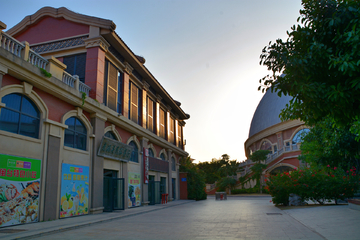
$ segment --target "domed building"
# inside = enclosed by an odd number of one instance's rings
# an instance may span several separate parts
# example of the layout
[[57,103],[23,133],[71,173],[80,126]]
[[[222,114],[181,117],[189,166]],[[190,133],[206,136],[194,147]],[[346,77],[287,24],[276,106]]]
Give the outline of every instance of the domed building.
[[[266,161],[267,167],[263,172],[264,177],[281,172],[286,172],[299,167],[302,163],[297,159],[300,154],[300,146],[303,134],[309,131],[309,129],[301,120],[291,120],[282,122],[279,117],[281,111],[292,98],[289,96],[285,96],[279,97],[276,92],[267,91],[259,103],[255,111],[250,127],[248,138],[244,144],[247,160],[241,162],[240,167],[242,167],[241,173],[240,171],[237,177],[245,176],[246,173],[251,173],[250,167],[255,163],[249,159],[251,154],[258,150],[269,150],[270,152]],[[251,181],[243,187],[247,188],[253,187],[256,182]]]

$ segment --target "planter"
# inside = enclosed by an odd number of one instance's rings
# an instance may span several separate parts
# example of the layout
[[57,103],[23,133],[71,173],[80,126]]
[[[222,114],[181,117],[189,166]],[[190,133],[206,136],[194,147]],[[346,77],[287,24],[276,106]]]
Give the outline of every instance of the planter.
[[348,199],[348,204],[350,209],[352,209],[360,211],[360,199]]

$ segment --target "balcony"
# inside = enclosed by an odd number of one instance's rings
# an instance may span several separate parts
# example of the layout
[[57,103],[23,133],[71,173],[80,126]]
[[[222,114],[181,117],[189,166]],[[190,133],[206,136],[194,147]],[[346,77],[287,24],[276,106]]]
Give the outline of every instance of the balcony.
[[30,49],[29,45],[26,41],[22,43],[12,37],[4,32],[3,33],[0,28],[0,48],[5,49],[5,50],[22,59],[41,69],[45,70],[50,73],[56,78],[71,87],[76,89],[77,91],[85,93],[88,96],[91,88],[85,84],[81,82],[77,76],[73,76],[63,70],[67,67],[54,58],[48,60],[43,57]]
[[169,162],[159,159],[153,157],[149,157],[149,170],[154,171],[160,172],[169,173]]

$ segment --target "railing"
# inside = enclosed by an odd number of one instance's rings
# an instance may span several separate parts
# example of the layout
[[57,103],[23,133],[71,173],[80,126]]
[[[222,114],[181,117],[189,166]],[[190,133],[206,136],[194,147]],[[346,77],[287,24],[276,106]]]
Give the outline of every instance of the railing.
[[169,162],[159,159],[153,157],[149,157],[149,170],[161,172],[168,173],[169,171]]
[[22,48],[23,50],[25,47],[22,43],[6,34],[2,32],[0,32],[0,47],[3,48],[8,51],[19,57],[21,57]]
[[74,77],[70,74],[64,71],[63,73],[62,82],[63,82],[69,86],[73,88],[75,87],[76,78]]
[[[20,42],[4,32],[0,31],[0,47],[10,52],[18,57],[23,58],[23,60],[27,61],[33,65],[43,69],[47,69],[49,61],[34,51],[30,49],[29,45],[25,41],[25,44]],[[88,97],[90,92],[91,88],[85,84],[79,81],[78,76],[73,76],[63,70],[61,81],[73,88],[74,88],[80,92],[84,92]],[[62,75],[60,74],[59,78]]]
[[32,50],[30,48],[29,53],[29,61],[32,65],[39,66],[37,67],[45,69],[48,63],[48,61],[44,58]]
[[89,91],[90,93],[91,88],[82,82],[79,82],[79,91],[82,92],[86,93],[87,96],[89,96]]

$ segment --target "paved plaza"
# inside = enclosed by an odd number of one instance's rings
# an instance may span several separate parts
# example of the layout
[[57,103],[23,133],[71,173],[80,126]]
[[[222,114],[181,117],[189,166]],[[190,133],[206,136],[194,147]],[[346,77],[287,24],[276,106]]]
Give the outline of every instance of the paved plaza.
[[360,239],[360,211],[352,210],[346,205],[312,207],[281,210],[270,203],[271,197],[264,196],[254,197],[235,197],[231,196],[225,201],[215,201],[214,197],[209,196],[207,200],[201,201],[175,201],[165,205],[147,206],[115,212],[64,219],[47,222],[16,226],[7,229],[29,229],[25,231],[16,233],[0,233],[0,239],[28,238],[37,239],[123,239],[127,240],[134,239],[171,239],[175,240],[196,239],[331,239]]

